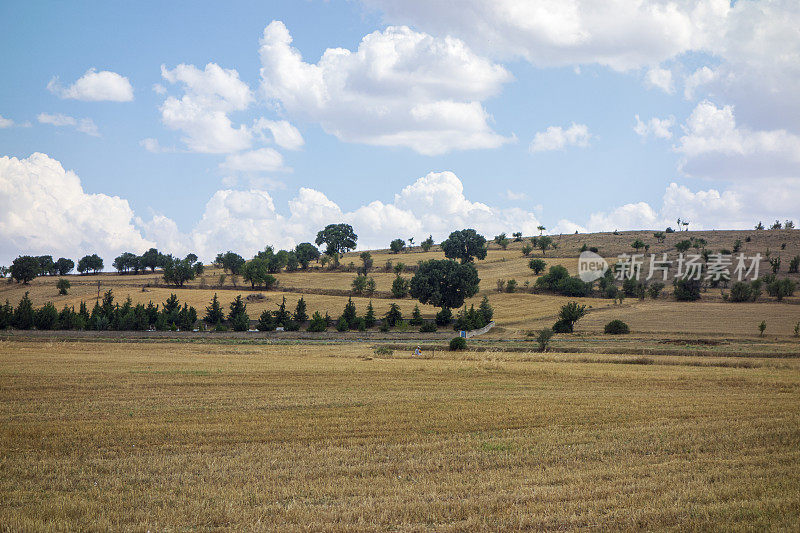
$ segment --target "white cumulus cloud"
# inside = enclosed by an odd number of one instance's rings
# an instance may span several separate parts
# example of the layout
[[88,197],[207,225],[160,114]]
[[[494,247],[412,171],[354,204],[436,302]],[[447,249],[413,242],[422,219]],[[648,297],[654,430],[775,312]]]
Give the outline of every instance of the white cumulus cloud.
[[706,99],[697,105],[683,127],[684,131],[676,150],[685,156],[680,166],[682,171],[690,176],[728,180],[762,180],[768,178],[787,178],[800,179],[800,137],[785,130],[755,130],[737,125],[733,107],[728,105],[719,107]]
[[179,99],[173,96],[168,96],[161,107],[162,122],[167,128],[180,131],[184,134],[183,141],[190,151],[206,153],[229,153],[251,148],[252,134],[244,125],[234,126],[227,113],[246,109],[253,100],[253,95],[246,83],[241,81],[237,71],[232,69],[224,69],[214,63],[208,63],[202,71],[193,65],[181,64],[171,70],[162,65],[162,77],[171,84],[181,84],[185,94]]
[[256,150],[229,155],[220,166],[223,170],[249,173],[258,172],[272,172],[284,170],[283,163],[283,158],[281,154],[272,148],[261,148]]
[[511,74],[502,67],[474,54],[462,41],[451,37],[438,38],[403,27],[392,27],[366,35],[355,51],[339,48],[327,49],[316,64],[305,62],[299,51],[291,46],[292,36],[281,21],[274,21],[265,28],[260,44],[262,90],[267,98],[277,102],[292,116],[319,123],[325,131],[344,141],[383,146],[406,146],[422,154],[433,155],[461,149],[494,148],[512,139],[496,134],[489,125],[490,117],[481,104],[482,100],[499,92],[502,84],[511,80]]
[[591,136],[586,125],[572,123],[569,127],[565,128],[558,126],[550,126],[543,132],[537,132],[530,146],[530,151],[534,152],[562,150],[569,146],[588,147]]
[[134,99],[133,89],[128,78],[112,71],[97,71],[92,67],[83,76],[67,87],[61,86],[58,77],[53,77],[47,86],[48,90],[61,98],[74,99],[86,101],[103,101],[128,102]]
[[650,86],[659,88],[669,94],[673,94],[675,90],[674,86],[673,77],[671,70],[659,68],[650,68],[645,77],[646,81]]
[[672,138],[672,132],[671,130],[675,123],[675,119],[671,116],[667,118],[662,119],[654,117],[646,121],[642,121],[637,113],[635,116],[636,123],[633,128],[636,133],[643,137],[648,137],[650,136],[661,139],[668,139]]
[[61,255],[75,259],[87,253],[99,253],[107,262],[123,250],[142,252],[154,243],[144,239],[134,225],[134,214],[127,200],[102,194],[89,194],[84,191],[77,174],[65,170],[59,162],[42,153],[34,153],[29,158],[0,157],[0,257],[4,263],[21,254],[44,254]]
[[14,121],[12,119],[4,118],[1,114],[0,117],[0,129],[7,128],[8,128],[14,125]]

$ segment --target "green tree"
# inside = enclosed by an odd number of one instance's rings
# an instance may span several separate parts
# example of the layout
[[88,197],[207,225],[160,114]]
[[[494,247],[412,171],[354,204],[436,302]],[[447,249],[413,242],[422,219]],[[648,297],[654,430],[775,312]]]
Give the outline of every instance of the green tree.
[[402,320],[402,314],[397,304],[393,303],[390,306],[390,308],[384,317],[384,323],[390,327],[394,327],[399,324]]
[[529,268],[533,271],[535,275],[538,275],[546,269],[546,263],[543,259],[535,258],[530,260],[529,264]]
[[510,242],[505,233],[501,233],[501,234],[494,237],[494,242],[499,245],[501,246],[501,248],[505,250]]
[[636,239],[632,244],[631,246],[638,252],[640,249],[645,248],[646,244],[641,240],[640,239]]
[[75,265],[74,261],[70,259],[61,257],[55,263],[55,268],[58,275],[63,276],[67,275],[74,269]]
[[293,317],[292,317],[295,322],[302,323],[308,319],[306,302],[302,296],[301,297],[296,304],[296,308]]
[[421,312],[418,305],[415,305],[414,309],[412,312],[412,316],[409,322],[412,325],[421,325],[423,322],[422,315],[421,317]]
[[478,292],[480,279],[474,265],[470,263],[460,264],[450,260],[430,260],[421,263],[410,284],[410,295],[424,304],[430,304],[436,307],[452,309],[462,307],[465,299],[473,296]]
[[365,276],[373,265],[373,259],[369,251],[365,251],[360,254],[360,258],[362,262],[362,271]]
[[410,284],[408,280],[398,275],[393,281],[391,291],[394,298],[405,298],[409,292]]
[[217,294],[215,293],[210,303],[210,305],[206,307],[206,314],[204,318],[205,322],[211,325],[217,325],[221,324],[224,319],[224,314],[221,306],[219,302]]
[[357,240],[357,236],[350,225],[342,223],[338,224],[331,224],[327,226],[322,230],[318,232],[315,242],[318,246],[325,244],[326,246],[325,254],[332,258],[334,265],[338,267],[340,255],[356,247]]
[[692,241],[688,240],[683,240],[675,244],[675,247],[678,252],[683,253],[687,251],[692,245]]
[[13,326],[18,329],[24,330],[33,328],[34,322],[34,311],[32,303],[29,297],[29,293],[26,291],[14,312],[13,321]]
[[196,255],[190,254],[183,259],[177,259],[168,254],[165,258],[163,273],[163,278],[166,283],[170,283],[182,288],[186,281],[193,280],[201,272],[203,267],[202,263],[196,261]]
[[434,241],[431,234],[430,236],[421,243],[421,247],[424,252],[428,252],[432,247],[434,245]]
[[218,254],[215,263],[222,267],[225,272],[229,272],[234,275],[239,275],[246,262],[242,256],[231,251],[228,251],[223,254]]
[[370,300],[367,307],[366,313],[364,317],[366,327],[371,328],[375,325],[376,317],[373,305],[371,300]]
[[759,331],[759,336],[763,336],[765,330],[767,326],[767,325],[765,321],[762,321],[759,325],[758,327]]
[[559,319],[553,329],[555,332],[564,332],[573,333],[575,323],[586,314],[586,305],[580,305],[576,302],[573,301],[563,305],[559,313]]
[[59,279],[56,285],[60,295],[67,295],[69,289],[71,285],[69,280],[62,278],[60,279]]
[[260,331],[274,331],[276,328],[275,322],[272,313],[265,309],[260,316],[257,324],[256,329]]
[[41,268],[39,260],[35,257],[29,256],[18,256],[12,263],[10,270],[11,278],[24,284],[28,284],[41,273]]
[[473,229],[466,229],[458,231],[453,231],[446,241],[442,242],[441,246],[447,258],[460,260],[462,264],[471,263],[476,258],[482,261],[486,256],[487,252],[486,245],[486,239]]
[[228,318],[233,326],[234,331],[247,331],[249,328],[249,317],[246,311],[246,306],[240,294],[236,296],[236,297],[230,305],[230,312]]
[[363,293],[366,289],[367,283],[367,276],[359,274],[353,280],[351,284],[352,290],[353,293],[359,295]]
[[51,255],[45,255],[41,256],[38,256],[37,259],[40,265],[40,275],[53,275],[56,273],[56,269],[55,264]]
[[312,316],[307,331],[312,332],[322,332],[326,330],[328,326],[327,322],[323,316],[317,310]]
[[390,250],[394,253],[399,253],[405,249],[406,244],[404,240],[399,238],[391,241],[390,246]]
[[548,236],[540,236],[537,241],[536,245],[542,250],[542,254],[546,256],[546,250],[550,248],[550,247],[554,245],[552,238]]
[[104,265],[103,260],[96,253],[91,255],[87,255],[83,257],[79,260],[77,269],[80,274],[85,274],[91,271],[95,274],[103,269]]
[[298,244],[295,248],[295,254],[303,270],[308,268],[310,262],[318,260],[320,256],[319,250],[312,244],[308,242]]

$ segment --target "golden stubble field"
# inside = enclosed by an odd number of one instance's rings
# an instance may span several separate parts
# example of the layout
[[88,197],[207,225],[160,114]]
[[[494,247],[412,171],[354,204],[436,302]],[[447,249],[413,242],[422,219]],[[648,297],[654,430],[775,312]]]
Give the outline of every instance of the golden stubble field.
[[722,355],[717,366],[691,366],[705,358],[653,356],[646,366],[633,357],[516,353],[436,353],[433,359],[412,359],[400,352],[380,358],[366,345],[240,345],[234,344],[23,342],[5,340],[0,343],[0,519],[3,530],[344,530],[651,529],[795,530],[800,520],[800,369],[797,358],[755,359],[751,368],[726,367]]

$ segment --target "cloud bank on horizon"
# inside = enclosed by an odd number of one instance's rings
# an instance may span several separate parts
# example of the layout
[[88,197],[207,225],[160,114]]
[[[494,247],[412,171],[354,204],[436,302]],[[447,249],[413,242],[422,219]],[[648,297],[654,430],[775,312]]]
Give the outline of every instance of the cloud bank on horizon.
[[[316,60],[305,58],[288,25],[279,19],[267,23],[252,50],[259,69],[246,71],[210,58],[201,66],[181,62],[151,66],[161,76],[150,90],[134,89],[147,78],[109,66],[106,71],[90,65],[73,83],[64,83],[55,72],[44,89],[61,101],[25,120],[0,107],[0,133],[47,127],[63,135],[83,134],[101,139],[114,131],[107,121],[98,127],[92,106],[134,106],[144,92],[160,101],[153,110],[164,130],[151,130],[130,146],[131,153],[205,158],[220,181],[189,229],[164,214],[137,215],[126,198],[85,192],[80,169],[36,149],[35,137],[25,155],[0,154],[0,265],[21,253],[73,255],[96,252],[112,257],[127,249],[138,253],[151,246],[180,254],[194,252],[205,260],[229,248],[248,256],[267,246],[288,247],[312,239],[325,223],[344,222],[354,225],[361,247],[385,247],[392,238],[444,238],[452,230],[470,226],[488,235],[517,231],[532,235],[545,218],[551,233],[664,228],[681,216],[696,228],[749,228],[758,220],[797,219],[800,202],[800,19],[800,4],[787,0],[692,0],[527,2],[463,0],[455,10],[450,4],[417,0],[361,0],[365,13],[377,13],[386,26],[357,37],[352,48],[327,46]],[[533,159],[590,157],[615,135],[615,126],[625,131],[634,142],[673,157],[672,178],[650,186],[651,200],[599,205],[580,218],[556,218],[557,209],[518,206],[539,201],[527,174],[493,198],[470,192],[461,172],[446,170],[460,155],[492,161],[516,150]],[[421,156],[430,161],[426,171],[406,175],[391,200],[367,199],[345,209],[329,198],[334,187],[320,183],[297,186],[293,197],[277,206],[273,187],[291,174],[301,182],[312,177],[298,174],[287,159],[316,156],[318,131],[340,143]],[[508,94],[534,74],[568,68],[576,73],[570,84],[595,83],[581,72],[589,67],[639,86],[656,101],[672,102],[668,108],[614,116],[613,110],[581,107],[523,135],[502,106]],[[548,102],[532,101],[543,114]]]

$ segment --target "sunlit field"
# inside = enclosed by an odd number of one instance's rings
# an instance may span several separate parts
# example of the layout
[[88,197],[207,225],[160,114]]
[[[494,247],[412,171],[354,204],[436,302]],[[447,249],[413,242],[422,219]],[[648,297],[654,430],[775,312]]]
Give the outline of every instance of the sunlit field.
[[379,356],[366,344],[308,346],[239,344],[26,342],[0,341],[0,522],[5,530],[291,530],[660,529],[795,529],[800,519],[800,361],[796,358],[750,358],[751,367],[724,365],[738,358],[602,356],[500,352],[424,353],[424,359],[412,359],[406,349]]

